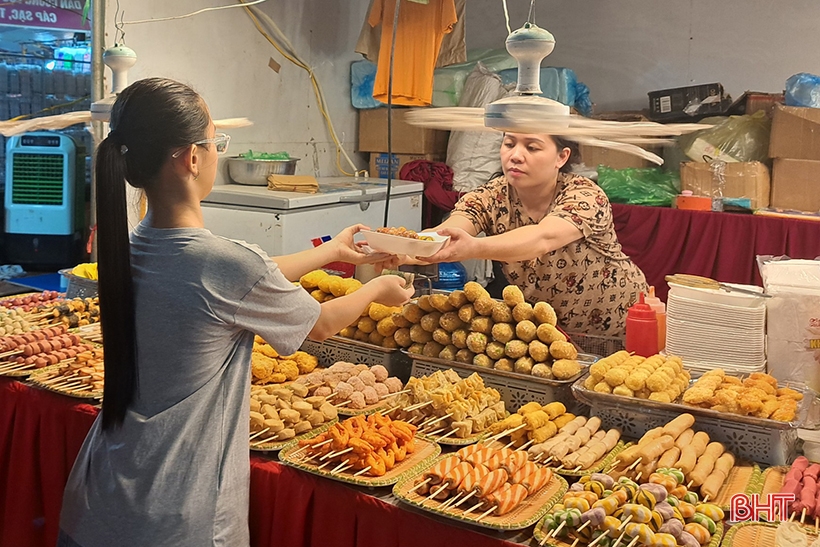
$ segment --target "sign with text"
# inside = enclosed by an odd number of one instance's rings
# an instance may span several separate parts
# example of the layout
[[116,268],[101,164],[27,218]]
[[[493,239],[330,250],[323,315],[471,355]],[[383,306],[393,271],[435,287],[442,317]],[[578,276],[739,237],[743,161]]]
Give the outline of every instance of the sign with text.
[[82,21],[82,14],[85,0],[7,0],[0,4],[0,25],[20,26],[24,27],[61,29],[73,31],[90,30],[90,20],[86,20],[83,26]]
[[762,518],[769,522],[775,522],[785,520],[788,516],[788,510],[789,504],[795,500],[795,494],[787,493],[775,493],[766,495],[765,500],[761,496],[741,494],[736,494],[732,496],[730,504],[730,522],[755,521]]

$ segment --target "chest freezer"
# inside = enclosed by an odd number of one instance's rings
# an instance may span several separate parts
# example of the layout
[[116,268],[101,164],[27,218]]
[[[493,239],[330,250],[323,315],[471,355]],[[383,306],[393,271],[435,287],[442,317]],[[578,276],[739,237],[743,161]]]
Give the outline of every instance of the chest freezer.
[[[387,188],[386,179],[366,178],[329,177],[318,179],[319,193],[305,194],[269,190],[263,186],[247,186],[232,184],[215,186],[210,194],[201,202],[205,227],[215,234],[256,244],[272,256],[294,253],[314,247],[311,240],[325,236],[334,236],[344,228],[359,223],[375,228],[383,226]],[[388,226],[402,226],[417,231],[421,230],[423,183],[392,180]]]

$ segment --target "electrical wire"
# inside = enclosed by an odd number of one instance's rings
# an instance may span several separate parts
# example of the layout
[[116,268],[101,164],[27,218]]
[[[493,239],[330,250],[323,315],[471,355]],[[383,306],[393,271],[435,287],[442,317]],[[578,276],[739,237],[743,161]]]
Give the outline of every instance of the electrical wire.
[[[239,7],[244,7],[240,5],[234,4],[235,5],[230,5],[205,8],[199,10],[188,14],[161,18],[149,19],[133,21],[123,21],[123,25],[128,25],[157,22],[180,19],[193,16],[207,12]],[[255,0],[244,5],[246,6],[250,6],[262,3],[268,0]]]
[[[241,0],[237,0],[245,9],[257,29],[266,39],[282,56],[295,65],[308,73],[316,98],[319,111],[324,119],[331,138],[336,148],[336,167],[344,176],[356,176],[359,172],[352,160],[342,146],[329,115],[325,97],[314,71],[307,63],[300,59],[293,46],[276,24],[268,15],[256,8],[251,8],[251,4]],[[342,154],[353,170],[353,174],[342,168],[341,159]],[[260,18],[266,23],[278,40],[271,36],[263,27]]]
[[534,11],[534,6],[535,0],[531,0],[527,22],[532,24],[534,23],[533,19]]
[[502,0],[504,15],[505,17],[506,27],[508,35],[511,34],[510,20],[507,3],[507,0]]
[[387,178],[387,185],[383,226],[388,227],[389,206],[391,198],[392,180],[392,138],[393,82],[396,38],[398,25],[401,0],[395,0],[394,15],[392,31],[388,78],[387,126],[387,157],[388,161]]

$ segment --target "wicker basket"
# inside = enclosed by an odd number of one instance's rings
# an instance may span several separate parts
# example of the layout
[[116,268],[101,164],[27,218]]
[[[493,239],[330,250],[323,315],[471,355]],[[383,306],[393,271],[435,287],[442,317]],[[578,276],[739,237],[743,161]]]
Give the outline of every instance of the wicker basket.
[[58,272],[67,279],[66,299],[81,298],[92,298],[98,295],[98,281],[77,276],[73,274],[71,269],[63,269]]

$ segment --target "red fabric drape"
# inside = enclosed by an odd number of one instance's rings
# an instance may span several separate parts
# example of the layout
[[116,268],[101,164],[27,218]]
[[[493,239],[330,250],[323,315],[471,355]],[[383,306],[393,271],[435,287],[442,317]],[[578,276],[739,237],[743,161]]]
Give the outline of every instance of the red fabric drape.
[[656,295],[666,300],[668,289],[664,276],[675,273],[684,273],[705,276],[725,282],[762,285],[756,261],[758,255],[787,255],[793,258],[814,258],[820,256],[820,223],[802,220],[766,217],[743,214],[702,212],[639,206],[612,204],[616,232],[625,252],[645,273],[649,284],[656,286]]
[[435,162],[424,160],[417,160],[406,163],[402,168],[399,175],[400,180],[416,181],[424,183],[424,193],[425,203],[423,223],[424,228],[434,226],[440,222],[441,213],[451,211],[462,194],[453,190],[452,182],[454,174],[451,168],[442,162]]

